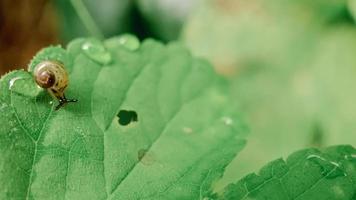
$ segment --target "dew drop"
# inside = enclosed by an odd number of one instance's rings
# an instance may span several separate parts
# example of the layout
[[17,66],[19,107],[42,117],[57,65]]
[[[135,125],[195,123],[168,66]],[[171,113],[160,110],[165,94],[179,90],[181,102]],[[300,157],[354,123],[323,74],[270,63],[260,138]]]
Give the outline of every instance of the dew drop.
[[326,161],[326,159],[318,155],[312,154],[313,155],[309,155],[307,158],[308,160],[315,159],[315,158],[318,159],[325,161]]
[[12,78],[9,82],[9,89],[10,91],[13,87],[16,81],[19,80],[23,79],[23,77],[16,77]]
[[351,154],[353,155],[345,155],[345,159],[348,160],[352,160],[356,159],[356,154]]
[[320,168],[323,176],[324,176],[327,178],[331,179],[342,176],[346,176],[347,175],[343,169],[341,167],[339,163],[332,161],[318,155],[312,154],[307,157],[307,159],[312,161],[313,163],[317,164]]
[[32,77],[32,76],[29,75],[28,77],[23,77],[19,76],[12,78],[9,82],[9,90],[22,95],[30,97],[34,97],[38,95],[42,90],[42,88],[37,88],[37,83],[36,85]]
[[189,127],[183,127],[182,129],[184,133],[189,134],[191,134],[193,131],[193,129]]
[[108,52],[101,42],[99,40],[91,39],[87,41],[82,45],[82,50],[84,51],[85,55],[89,57],[91,59],[100,64],[105,65],[110,63],[112,59],[110,52]]
[[356,161],[356,154],[351,154],[350,155],[346,155],[343,157],[347,160],[354,161]]
[[117,40],[119,44],[120,45],[124,47],[129,50],[133,51],[138,49],[140,47],[140,43],[138,39],[135,36],[127,34],[125,35],[119,36]]
[[232,125],[233,121],[230,117],[223,117],[222,120],[225,124],[226,125]]

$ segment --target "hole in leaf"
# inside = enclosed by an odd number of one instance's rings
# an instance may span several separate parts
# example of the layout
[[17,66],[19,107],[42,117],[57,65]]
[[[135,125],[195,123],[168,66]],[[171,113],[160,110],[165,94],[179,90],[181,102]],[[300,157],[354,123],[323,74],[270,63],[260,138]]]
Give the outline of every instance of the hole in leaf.
[[119,119],[118,120],[119,124],[124,126],[128,125],[132,122],[137,122],[138,120],[138,116],[136,112],[134,111],[124,110],[120,110],[118,114],[117,115]]

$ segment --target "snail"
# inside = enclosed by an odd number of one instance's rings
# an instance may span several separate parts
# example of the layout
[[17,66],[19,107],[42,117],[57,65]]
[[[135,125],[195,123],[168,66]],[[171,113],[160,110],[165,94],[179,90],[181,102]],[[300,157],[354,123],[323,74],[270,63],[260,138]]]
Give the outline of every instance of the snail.
[[77,100],[75,99],[67,99],[64,93],[64,92],[67,87],[69,82],[68,79],[68,75],[62,63],[57,61],[42,61],[42,62],[38,64],[35,68],[33,73],[35,81],[40,87],[45,89],[54,97],[59,101],[59,103],[56,107],[55,110],[57,110],[62,107],[66,104],[72,102],[77,102]]

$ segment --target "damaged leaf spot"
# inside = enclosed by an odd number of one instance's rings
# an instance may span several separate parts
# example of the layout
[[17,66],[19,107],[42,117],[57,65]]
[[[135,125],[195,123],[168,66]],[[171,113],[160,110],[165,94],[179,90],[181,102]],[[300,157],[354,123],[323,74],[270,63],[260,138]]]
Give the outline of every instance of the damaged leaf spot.
[[134,111],[122,110],[121,109],[117,115],[119,124],[123,126],[127,126],[128,125],[132,122],[137,122],[138,120],[138,116],[136,112]]
[[189,134],[191,134],[193,131],[193,129],[189,127],[183,127],[182,129],[184,133]]
[[146,149],[140,149],[138,152],[138,160],[140,160],[140,162],[145,155],[147,151]]
[[155,161],[155,157],[152,152],[148,152],[148,150],[144,149],[140,149],[138,152],[138,159],[142,164],[147,165],[152,165]]

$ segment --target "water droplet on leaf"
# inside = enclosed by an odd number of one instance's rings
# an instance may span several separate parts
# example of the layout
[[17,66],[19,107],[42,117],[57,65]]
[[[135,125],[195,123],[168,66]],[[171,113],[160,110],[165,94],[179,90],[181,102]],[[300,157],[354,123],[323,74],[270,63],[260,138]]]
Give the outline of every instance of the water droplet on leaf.
[[28,75],[28,77],[22,77],[20,76],[12,78],[9,82],[9,90],[25,96],[34,97],[38,95],[42,90],[42,88],[38,88],[32,77],[33,76]]
[[347,160],[354,161],[356,161],[356,154],[351,154],[350,155],[346,155],[343,157]]
[[112,59],[110,52],[108,52],[101,42],[99,40],[93,39],[91,39],[87,41],[82,45],[82,50],[84,51],[85,55],[89,57],[91,59],[100,64],[105,65],[110,63]]
[[119,37],[118,38],[118,43],[122,46],[129,50],[133,51],[139,48],[140,44],[139,40],[134,36],[127,34],[128,35],[123,35]]
[[341,176],[345,176],[347,175],[343,169],[341,167],[339,163],[332,161],[329,160],[319,155],[314,154],[307,156],[307,159],[318,165],[320,168],[322,175],[326,177],[331,179],[334,178]]
[[225,124],[228,125],[232,125],[233,121],[230,117],[223,117],[222,119]]
[[22,77],[16,77],[12,78],[9,82],[9,90],[11,90],[14,85],[14,83],[18,80],[20,80],[24,78]]

